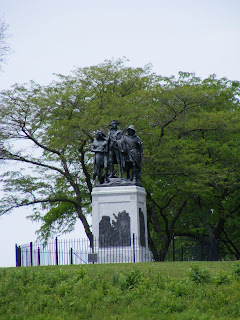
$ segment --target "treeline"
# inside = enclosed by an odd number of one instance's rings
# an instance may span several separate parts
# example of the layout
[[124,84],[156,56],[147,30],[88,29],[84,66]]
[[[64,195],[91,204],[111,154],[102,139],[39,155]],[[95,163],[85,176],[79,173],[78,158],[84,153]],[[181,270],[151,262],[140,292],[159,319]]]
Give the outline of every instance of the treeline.
[[120,122],[119,128],[124,130],[132,123],[143,142],[144,149],[142,183],[147,192],[148,230],[151,249],[167,252],[174,236],[206,239],[213,246],[220,245],[222,257],[240,259],[240,251],[239,231],[240,225],[240,200],[239,93],[239,82],[226,79],[217,79],[214,74],[203,80],[191,73],[180,72],[177,77],[164,77],[154,74],[150,67],[140,68],[128,67],[124,60],[105,62],[96,66],[76,69],[70,76],[60,76],[48,86],[41,86],[32,82],[28,85],[16,85],[10,89],[1,93],[0,128],[0,157],[4,162],[12,161],[21,163],[31,169],[23,171],[10,166],[9,171],[4,173],[1,179],[5,187],[5,195],[1,202],[1,215],[17,207],[32,205],[36,208],[31,218],[42,222],[42,226],[39,231],[42,238],[46,239],[56,230],[63,232],[72,229],[78,218],[83,223],[87,236],[92,239],[91,229],[86,218],[91,211],[92,173],[92,155],[90,148],[96,130],[108,131],[108,126],[114,118]]

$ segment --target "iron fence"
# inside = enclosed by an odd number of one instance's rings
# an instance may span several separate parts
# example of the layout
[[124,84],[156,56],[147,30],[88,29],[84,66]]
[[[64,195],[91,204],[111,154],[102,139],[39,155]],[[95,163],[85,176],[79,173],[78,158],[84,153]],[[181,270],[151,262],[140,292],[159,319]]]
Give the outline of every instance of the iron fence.
[[94,239],[92,248],[90,245],[90,241],[87,239],[59,240],[58,238],[45,244],[37,242],[18,246],[16,243],[16,266],[35,266],[58,265],[80,264],[95,263],[126,263],[137,262],[152,261],[152,255],[148,248],[140,244],[140,240],[133,235],[128,244],[126,246],[126,241],[123,241],[122,245],[113,241],[102,242],[102,239]]
[[[117,244],[109,240],[103,243],[101,239],[94,239],[92,248],[88,239],[77,239],[61,240],[57,238],[45,244],[38,242],[31,243],[18,246],[16,243],[16,266],[35,266],[58,265],[83,264],[94,263],[128,263],[154,261],[190,261],[213,260],[219,260],[219,255],[218,242],[211,247],[208,242],[202,240],[190,239],[186,237],[173,237],[167,249],[163,249],[160,245],[149,250],[147,245],[143,245],[142,239],[135,237],[133,233],[132,238]],[[148,244],[148,239],[145,239],[145,244]]]
[[91,251],[88,239],[80,239],[60,240],[57,238],[53,241],[51,241],[46,244],[39,242],[30,242],[29,244],[19,245],[21,246],[16,245],[16,266],[33,266],[58,265],[79,264],[83,264],[87,263],[88,259],[88,255]]
[[[220,260],[220,247],[218,239],[211,242],[206,238],[202,237],[195,237],[177,236],[173,235],[170,241],[163,237],[156,240],[152,249],[153,257],[154,261],[216,261]],[[169,241],[169,244],[166,250],[164,244]]]

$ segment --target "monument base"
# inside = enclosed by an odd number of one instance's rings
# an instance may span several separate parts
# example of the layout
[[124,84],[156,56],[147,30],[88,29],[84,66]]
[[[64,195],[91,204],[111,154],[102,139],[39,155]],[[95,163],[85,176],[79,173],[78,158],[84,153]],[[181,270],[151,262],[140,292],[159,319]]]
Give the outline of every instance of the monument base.
[[98,263],[123,262],[144,262],[152,260],[152,255],[148,248],[147,228],[146,205],[146,193],[144,188],[134,185],[126,186],[97,187],[93,188],[92,197],[92,228],[95,241],[95,246],[94,250],[98,255]]
[[126,263],[145,262],[151,262],[152,260],[152,254],[150,250],[146,247],[135,246],[127,247],[121,247],[117,246],[119,247],[103,248],[95,248],[95,252],[97,255],[97,263]]

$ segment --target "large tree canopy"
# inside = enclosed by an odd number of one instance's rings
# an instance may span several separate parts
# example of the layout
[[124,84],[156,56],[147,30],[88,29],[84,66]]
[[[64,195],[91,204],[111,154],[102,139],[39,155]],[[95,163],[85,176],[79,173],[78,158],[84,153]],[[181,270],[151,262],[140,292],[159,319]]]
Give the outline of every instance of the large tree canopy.
[[[92,170],[92,156],[90,148],[96,130],[100,129],[106,132],[109,124],[114,119],[118,119],[123,130],[132,123],[143,141],[144,152],[142,182],[147,191],[149,235],[151,245],[156,246],[160,238],[162,248],[168,249],[173,235],[202,235],[220,240],[225,246],[225,250],[239,257],[240,245],[233,226],[239,225],[240,203],[238,199],[240,183],[239,156],[239,83],[217,78],[213,75],[203,80],[190,73],[179,73],[179,77],[162,77],[152,73],[150,67],[140,68],[127,67],[123,60],[105,62],[99,65],[75,70],[70,76],[59,75],[57,80],[44,88],[33,82],[28,85],[15,85],[12,89],[1,93],[1,122],[0,131],[1,145],[0,158],[9,165],[9,170],[1,175],[5,190],[5,195],[1,202],[0,213],[4,214],[15,208],[32,204],[36,208],[32,218],[42,221],[41,236],[46,239],[56,230],[63,232],[72,229],[76,219],[80,219],[90,240],[92,240],[91,229],[86,217],[91,212]],[[10,167],[11,162],[19,164]]]
[[[149,202],[148,218],[152,225],[151,232],[159,237],[161,233],[164,237],[163,248],[167,250],[173,234],[177,235],[208,236],[210,241],[217,240],[225,241],[229,225],[233,218],[239,220],[239,207],[240,203],[238,199],[239,186],[239,99],[239,83],[222,79],[218,80],[213,76],[202,81],[191,74],[180,73],[179,78],[165,79],[156,90],[156,104],[155,122],[150,125],[151,130],[152,144],[150,150],[151,154],[148,171],[149,175],[145,175]],[[154,171],[150,170],[155,163]]]
[[149,73],[148,67],[135,69],[124,67],[121,61],[112,62],[107,61],[101,65],[77,70],[69,77],[59,76],[59,80],[46,87],[42,87],[34,83],[27,86],[16,85],[11,90],[3,92],[1,96],[1,159],[27,164],[31,171],[11,170],[7,172],[2,176],[8,195],[2,199],[1,213],[5,213],[16,207],[39,204],[45,209],[44,214],[36,212],[33,218],[44,221],[40,234],[45,238],[49,237],[54,228],[63,228],[63,231],[74,223],[76,218],[80,219],[90,240],[92,239],[91,230],[86,218],[91,200],[92,183],[91,179],[92,163],[89,150],[96,129],[107,128],[111,120],[115,118],[119,119],[123,126],[139,117],[138,109],[154,79]]

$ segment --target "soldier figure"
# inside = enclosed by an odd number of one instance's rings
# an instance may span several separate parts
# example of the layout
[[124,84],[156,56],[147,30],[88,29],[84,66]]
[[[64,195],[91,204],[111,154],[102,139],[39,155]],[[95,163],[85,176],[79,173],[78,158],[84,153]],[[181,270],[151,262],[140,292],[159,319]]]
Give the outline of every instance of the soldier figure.
[[127,134],[124,138],[124,141],[126,145],[127,153],[126,158],[127,156],[126,161],[128,164],[126,164],[127,176],[128,180],[130,178],[129,173],[131,167],[132,169],[132,176],[131,180],[134,182],[140,182],[141,178],[141,164],[143,152],[142,143],[141,139],[136,135],[136,131],[132,124],[130,125],[127,130]]
[[[117,120],[113,120],[110,124],[110,129],[107,137],[101,130],[96,132],[95,140],[94,140],[91,151],[95,152],[94,166],[94,170],[93,179],[97,177],[100,184],[106,182],[110,182],[108,178],[108,170],[110,170],[110,177],[113,178],[115,177],[114,164],[117,164],[118,168],[118,177],[122,178],[123,171],[127,171],[127,180],[131,179],[130,178],[130,171],[132,168],[132,172],[131,181],[134,183],[140,183],[141,177],[141,164],[143,152],[142,143],[141,139],[136,135],[136,131],[132,124],[127,128],[127,134],[123,135],[122,131],[118,129],[118,125],[120,124]],[[104,169],[104,178],[102,175],[102,169]],[[119,181],[116,183],[122,183]]]
[[110,177],[114,177],[115,176],[114,171],[114,164],[117,163],[118,167],[118,175],[121,179],[123,170],[122,168],[121,159],[121,152],[122,148],[121,143],[122,135],[122,131],[116,127],[120,124],[117,120],[113,120],[110,124],[110,129],[108,139],[108,149],[109,153],[108,154],[108,158],[110,173]]
[[[101,184],[105,181],[106,182],[110,181],[108,180],[107,159],[107,155],[108,151],[107,146],[107,138],[105,134],[100,131],[96,131],[95,138],[92,146],[91,151],[95,153],[94,164],[93,180],[95,180],[97,176],[98,180],[98,183]],[[102,175],[102,169],[104,169],[104,178]]]

